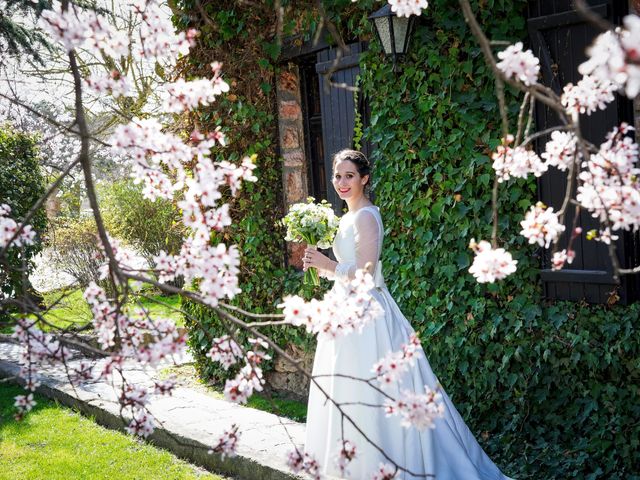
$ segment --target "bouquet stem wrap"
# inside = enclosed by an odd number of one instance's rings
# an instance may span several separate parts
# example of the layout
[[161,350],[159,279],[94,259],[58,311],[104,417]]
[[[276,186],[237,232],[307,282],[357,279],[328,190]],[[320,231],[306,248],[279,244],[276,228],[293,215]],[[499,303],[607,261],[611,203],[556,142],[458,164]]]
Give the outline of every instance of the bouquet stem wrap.
[[[309,267],[305,272],[304,277],[304,284],[310,285],[319,286],[320,284],[319,274],[317,268],[313,267]],[[317,250],[317,246],[313,244],[307,244],[308,248],[315,250]]]

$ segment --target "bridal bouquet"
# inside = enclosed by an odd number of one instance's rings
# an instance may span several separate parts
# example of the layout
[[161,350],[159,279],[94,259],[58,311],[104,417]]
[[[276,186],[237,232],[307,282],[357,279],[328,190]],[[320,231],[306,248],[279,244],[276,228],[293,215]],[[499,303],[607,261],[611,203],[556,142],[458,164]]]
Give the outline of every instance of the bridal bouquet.
[[[283,223],[287,228],[287,232],[285,240],[296,242],[306,242],[310,248],[318,247],[322,249],[329,248],[332,243],[338,227],[339,220],[334,213],[332,206],[325,199],[318,204],[314,203],[314,197],[309,197],[306,203],[299,203],[292,205],[288,214],[283,218]],[[317,268],[310,268],[305,273],[304,282],[306,284],[320,285]]]

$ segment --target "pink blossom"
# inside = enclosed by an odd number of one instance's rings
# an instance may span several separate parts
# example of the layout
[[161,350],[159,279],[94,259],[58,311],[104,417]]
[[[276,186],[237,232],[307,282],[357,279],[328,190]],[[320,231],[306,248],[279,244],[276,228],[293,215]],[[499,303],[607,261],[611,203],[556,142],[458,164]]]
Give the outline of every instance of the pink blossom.
[[238,453],[236,452],[240,435],[238,431],[238,426],[234,423],[230,429],[224,431],[212,448],[208,450],[208,454],[217,453],[221,454],[222,459],[235,456]]
[[162,9],[160,2],[156,0],[139,0],[134,6],[134,10],[141,20],[139,35],[138,54],[147,59],[173,63],[179,56],[188,54],[197,33],[194,29],[183,32],[176,33],[170,18]]
[[71,356],[71,352],[65,347],[52,335],[43,332],[35,326],[36,321],[17,317],[14,329],[13,337],[23,345],[24,349],[21,354],[20,361],[22,368],[21,376],[29,379],[28,388],[34,390],[39,383],[35,377],[34,365],[50,362],[51,363],[70,360]]
[[378,469],[374,472],[370,478],[370,480],[392,480],[396,479],[399,473],[397,467],[388,464],[380,463]]
[[14,236],[22,226],[10,217],[11,209],[8,204],[0,204],[0,249],[6,248],[11,240],[11,247],[20,247],[34,244],[36,233],[30,225],[25,225],[20,233],[12,240]]
[[155,425],[153,418],[146,409],[137,409],[133,411],[133,416],[129,424],[126,428],[128,434],[140,436],[146,438],[154,431]]
[[624,136],[634,129],[628,125],[623,123],[609,134],[606,141],[601,145],[597,154],[592,154],[587,162],[583,162],[583,169],[578,176],[581,182],[577,190],[576,200],[602,222],[610,221],[612,230],[624,229],[629,230],[636,230],[640,225],[640,187],[638,177],[640,170],[636,166],[638,154],[638,146],[630,137]]
[[520,222],[522,228],[521,235],[528,239],[530,244],[536,243],[540,246],[549,247],[551,243],[556,241],[561,233],[565,230],[565,226],[559,223],[558,217],[553,208],[545,206],[542,202],[537,202],[527,213],[524,220]]
[[339,440],[339,451],[335,459],[335,463],[342,477],[349,477],[348,466],[351,462],[356,457],[357,453],[356,445],[352,442],[348,440]]
[[15,402],[14,405],[18,410],[14,416],[18,421],[22,419],[26,413],[32,410],[36,403],[31,392],[30,394],[26,395],[19,395],[14,398]]
[[63,44],[65,50],[69,51],[80,48],[85,49],[96,56],[106,55],[115,58],[128,55],[130,42],[126,32],[117,30],[108,22],[106,18],[91,11],[83,10],[72,4],[68,5],[66,10],[62,11],[62,5],[56,3],[51,10],[43,10],[40,23],[44,30],[51,34],[54,40]]
[[320,466],[316,459],[307,453],[302,454],[296,447],[294,450],[289,452],[287,458],[287,466],[291,469],[293,473],[297,473],[304,472],[310,475],[315,480],[321,480]]
[[72,4],[64,12],[62,9],[62,4],[54,3],[52,9],[43,11],[41,17],[41,24],[44,30],[48,32],[55,41],[61,42],[67,51],[70,51],[81,46],[86,42],[90,35],[88,28],[88,22],[86,22],[86,15]]
[[507,78],[514,78],[522,82],[527,86],[536,84],[540,69],[539,63],[539,59],[534,56],[531,50],[523,51],[523,42],[517,42],[517,43],[498,53],[497,56],[501,61],[497,63],[497,67],[502,71]]
[[401,425],[408,428],[412,426],[422,431],[428,428],[435,428],[435,420],[444,415],[445,407],[443,403],[441,394],[425,385],[425,393],[421,394],[403,390],[399,400],[385,400],[385,409],[387,416],[399,415],[401,418]]
[[120,397],[120,404],[124,407],[128,406],[135,409],[144,407],[147,403],[149,398],[147,389],[145,387],[137,385],[128,384],[123,386],[123,390]]
[[114,70],[108,75],[103,75],[93,74],[85,78],[85,85],[93,91],[100,94],[106,93],[111,94],[114,98],[125,97],[130,97],[135,96],[127,77]]
[[552,262],[552,270],[558,270],[562,269],[565,263],[571,264],[575,257],[575,250],[568,250],[564,249],[561,251],[553,253]]
[[[283,302],[278,305],[278,308],[283,309],[283,314],[287,322],[295,326],[307,326],[307,324],[311,318],[307,310],[307,302],[301,297],[296,295],[294,296],[287,296],[283,298]],[[311,331],[313,324],[309,324],[308,330]]]
[[221,363],[221,364],[226,371],[231,366],[235,364],[238,360],[242,358],[243,354],[242,350],[235,341],[231,339],[228,335],[222,337],[214,338],[212,347],[206,355],[213,361]]
[[239,372],[234,379],[227,380],[225,384],[224,393],[226,399],[235,403],[245,404],[254,391],[263,391],[264,380],[261,368],[247,363]]
[[387,386],[399,381],[403,373],[407,371],[409,367],[415,365],[415,358],[423,354],[420,342],[415,332],[411,336],[408,344],[402,345],[400,351],[388,353],[386,356],[374,365],[372,370],[376,375],[377,379],[383,387]]
[[80,383],[92,380],[94,378],[93,365],[89,362],[85,360],[82,360],[77,367],[71,367],[71,381],[75,383]]
[[473,238],[470,243],[470,248],[474,250],[475,255],[473,263],[469,270],[479,283],[491,283],[503,279],[512,273],[516,271],[516,267],[517,261],[512,259],[511,254],[502,248],[493,249],[488,241],[481,241],[477,244]]
[[187,110],[193,110],[200,106],[207,106],[214,102],[216,97],[221,93],[230,91],[227,83],[220,79],[208,80],[210,79],[199,79],[191,81],[186,81],[181,78],[174,82],[166,85],[165,88],[168,95],[164,107],[164,111],[178,113]]
[[335,338],[339,336],[362,331],[366,324],[379,317],[383,312],[382,308],[369,292],[375,287],[372,276],[360,269],[352,281],[343,284],[341,288],[333,289],[326,293],[322,300],[313,299],[309,302],[304,302],[300,297],[294,296],[286,297],[279,307],[284,309],[285,321],[297,325],[304,325],[308,332],[317,334],[323,337]]
[[177,262],[174,256],[168,255],[166,252],[162,251],[156,256],[152,258],[155,265],[155,269],[158,276],[158,281],[163,282],[167,282],[172,280],[175,278],[175,274],[177,267]]
[[226,139],[225,134],[221,131],[221,127],[219,125],[214,131],[209,133],[208,136],[211,139],[217,142],[222,146],[226,146]]
[[608,245],[613,241],[619,240],[619,236],[612,234],[610,229],[608,228],[604,228],[599,230],[598,235],[594,237],[595,240],[604,243]]

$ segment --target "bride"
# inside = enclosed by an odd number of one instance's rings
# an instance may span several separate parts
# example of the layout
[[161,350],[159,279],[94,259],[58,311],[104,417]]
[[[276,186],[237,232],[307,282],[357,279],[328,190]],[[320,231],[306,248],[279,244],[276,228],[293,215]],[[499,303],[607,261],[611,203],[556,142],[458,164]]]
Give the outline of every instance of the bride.
[[[386,398],[377,389],[359,379],[372,379],[372,366],[390,352],[400,351],[403,344],[408,344],[413,330],[386,288],[382,275],[380,258],[383,236],[383,227],[379,211],[364,194],[370,179],[370,165],[364,154],[353,150],[341,150],[333,158],[333,185],[339,196],[348,204],[348,212],[341,218],[333,249],[337,262],[310,247],[304,252],[304,269],[315,267],[323,276],[335,280],[334,288],[353,278],[356,270],[371,264],[376,288],[370,292],[384,309],[384,314],[364,328],[362,332],[331,339],[319,339],[314,359],[313,374],[320,385],[360,430],[356,429],[312,382],[309,395],[305,451],[317,460],[325,477],[342,477],[337,461],[344,439],[356,445],[356,455],[346,468],[351,479],[369,479],[380,470],[381,464],[400,467],[395,478],[404,479],[471,480],[508,480],[484,452],[446,394],[440,388],[445,415],[435,420],[435,427],[420,431],[414,427],[404,428],[397,417],[387,417],[381,406]],[[415,364],[404,376],[401,383],[385,390],[396,399],[407,389],[413,393],[424,393],[425,384],[432,389],[439,388],[439,383],[425,357],[420,355]]]

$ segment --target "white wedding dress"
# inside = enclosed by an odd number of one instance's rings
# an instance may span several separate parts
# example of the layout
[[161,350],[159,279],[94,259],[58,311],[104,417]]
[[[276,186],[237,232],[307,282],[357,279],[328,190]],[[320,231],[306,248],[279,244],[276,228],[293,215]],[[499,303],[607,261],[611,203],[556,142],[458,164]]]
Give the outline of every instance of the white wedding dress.
[[[421,432],[414,427],[402,427],[397,416],[387,417],[383,409],[374,405],[383,405],[385,397],[373,388],[360,381],[333,375],[337,374],[367,379],[374,377],[372,366],[391,351],[398,351],[408,342],[413,330],[386,288],[382,275],[380,257],[383,235],[382,221],[377,207],[368,206],[342,216],[333,248],[337,263],[334,288],[338,288],[353,275],[357,268],[362,268],[369,262],[375,265],[374,274],[376,288],[371,292],[384,309],[385,314],[366,326],[361,333],[354,333],[334,339],[319,339],[315,355],[313,374],[326,392],[339,403],[352,403],[342,407],[367,437],[376,444],[397,464],[418,476],[401,471],[396,478],[402,479],[427,478],[424,474],[435,475],[435,480],[508,480],[484,452],[446,394],[441,389],[445,410],[444,416],[436,420],[434,429],[428,428]],[[348,479],[369,479],[382,463],[393,464],[375,448],[346,420],[342,421],[339,411],[312,382],[309,394],[305,451],[318,460],[325,478],[341,477],[336,465],[340,439],[344,438],[356,444],[357,452],[355,459],[347,466]],[[434,389],[440,385],[426,358],[421,354],[414,365],[404,376],[400,385],[384,389],[396,399],[401,389],[424,394],[424,384]]]

